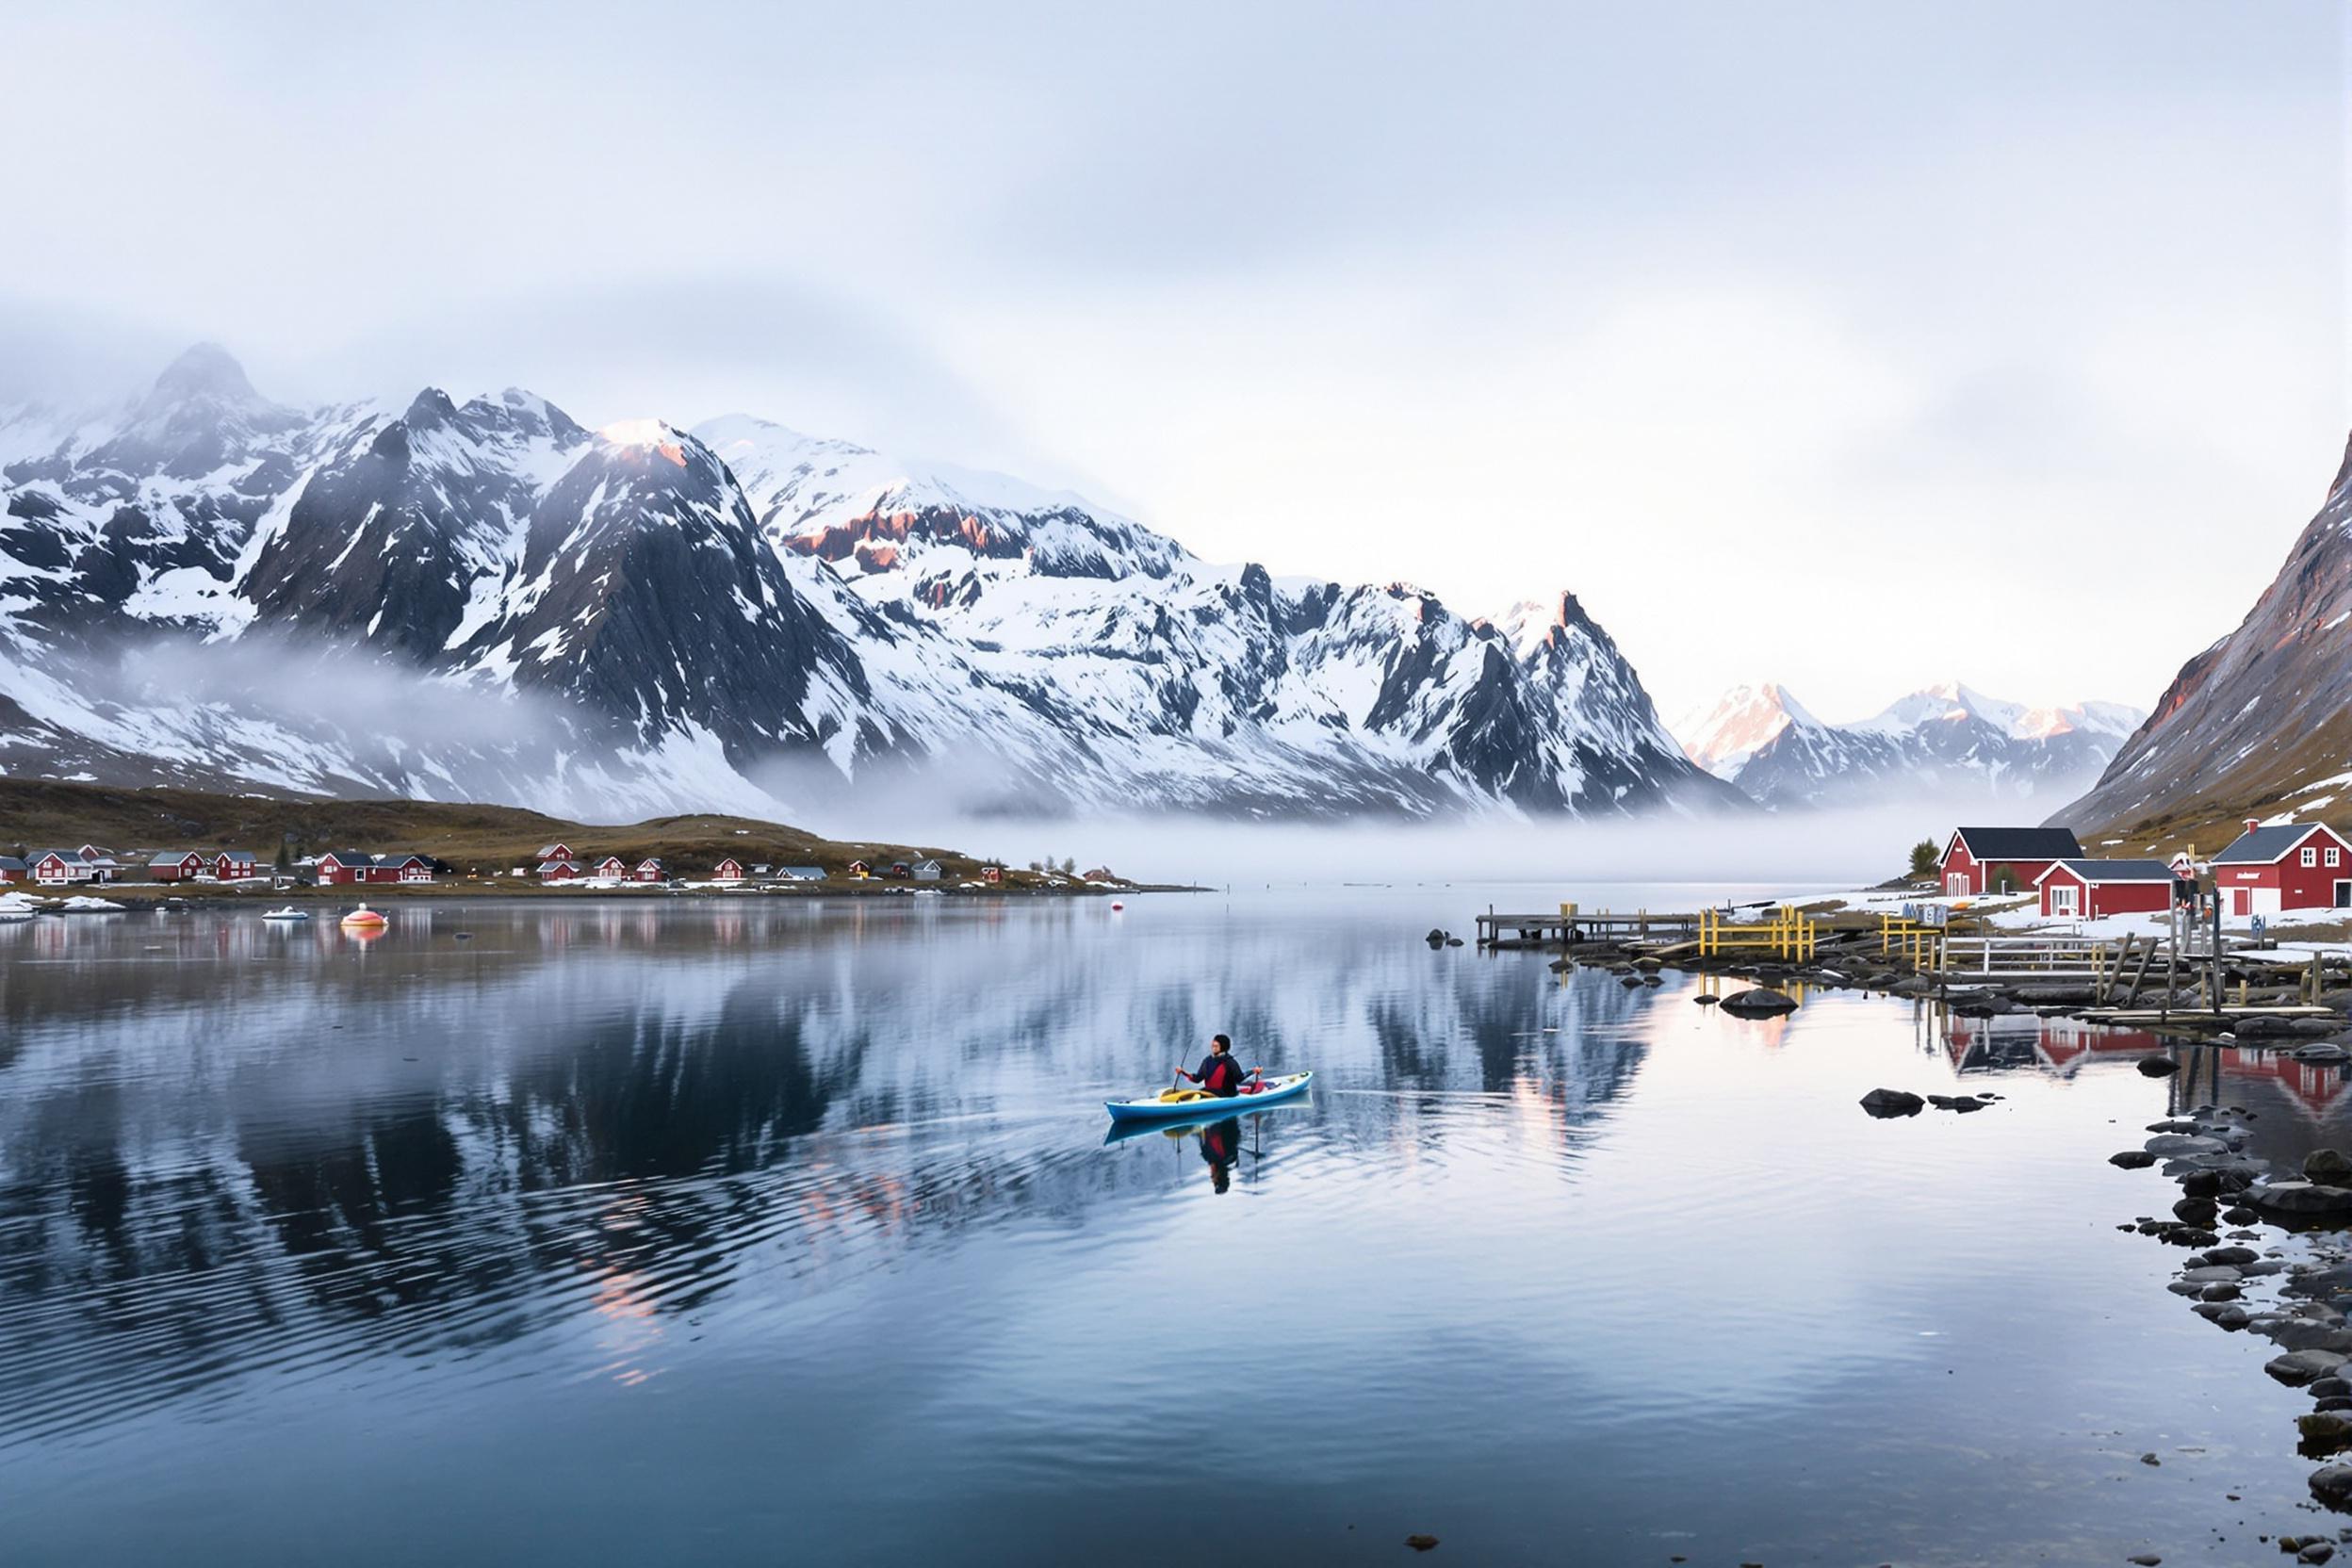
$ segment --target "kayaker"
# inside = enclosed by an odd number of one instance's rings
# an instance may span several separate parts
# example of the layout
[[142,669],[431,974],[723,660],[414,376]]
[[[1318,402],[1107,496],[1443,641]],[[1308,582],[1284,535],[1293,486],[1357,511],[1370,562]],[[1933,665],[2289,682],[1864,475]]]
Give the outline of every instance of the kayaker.
[[1231,1042],[1227,1036],[1219,1034],[1213,1037],[1211,1054],[1204,1058],[1198,1072],[1187,1071],[1180,1067],[1176,1070],[1179,1075],[1199,1085],[1210,1094],[1219,1097],[1234,1097],[1239,1095],[1245,1083],[1262,1074],[1262,1068],[1253,1068],[1244,1070],[1231,1054]]

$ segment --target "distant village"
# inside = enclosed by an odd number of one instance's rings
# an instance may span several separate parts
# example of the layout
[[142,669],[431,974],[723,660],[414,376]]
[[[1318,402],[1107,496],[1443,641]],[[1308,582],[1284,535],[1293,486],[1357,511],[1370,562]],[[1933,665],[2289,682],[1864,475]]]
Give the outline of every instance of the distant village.
[[2237,838],[2206,861],[2186,851],[2165,860],[2086,857],[2075,832],[2066,827],[1964,827],[1954,830],[1934,865],[1944,895],[1956,899],[2007,892],[2037,891],[2042,916],[2052,919],[2098,919],[2134,913],[2163,913],[2176,904],[2193,903],[2208,879],[2224,917],[2251,920],[2302,912],[2352,911],[2352,842],[2324,823],[2270,823],[2246,818]]
[[[511,867],[501,874],[467,873],[429,854],[339,849],[264,863],[252,852],[210,849],[116,850],[88,843],[73,848],[41,848],[21,855],[0,855],[0,884],[24,883],[43,887],[121,884],[212,884],[270,886],[431,885],[438,878],[498,876],[553,887],[714,886],[719,888],[801,885],[825,882],[829,874],[822,866],[783,864],[727,857],[705,868],[678,869],[659,856],[629,862],[612,854],[599,858],[561,841],[539,846],[530,864]],[[939,859],[875,861],[855,859],[841,869],[846,879],[938,884],[947,875]],[[1003,865],[984,864],[976,874],[982,886],[1002,885],[1005,874]],[[1097,868],[1078,880],[1115,881],[1109,870]]]

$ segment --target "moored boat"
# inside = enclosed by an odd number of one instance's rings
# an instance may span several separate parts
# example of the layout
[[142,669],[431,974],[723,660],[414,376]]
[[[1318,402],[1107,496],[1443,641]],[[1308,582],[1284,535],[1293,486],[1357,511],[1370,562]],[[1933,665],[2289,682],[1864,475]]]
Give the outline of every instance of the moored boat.
[[1168,1089],[1145,1099],[1105,1102],[1105,1109],[1116,1122],[1181,1119],[1190,1117],[1222,1117],[1247,1112],[1296,1099],[1306,1091],[1314,1076],[1312,1070],[1263,1079],[1252,1090],[1233,1096],[1217,1096],[1195,1089]]
[[297,908],[289,905],[282,908],[267,911],[261,917],[264,921],[276,922],[306,922],[312,919],[311,914],[307,911]]

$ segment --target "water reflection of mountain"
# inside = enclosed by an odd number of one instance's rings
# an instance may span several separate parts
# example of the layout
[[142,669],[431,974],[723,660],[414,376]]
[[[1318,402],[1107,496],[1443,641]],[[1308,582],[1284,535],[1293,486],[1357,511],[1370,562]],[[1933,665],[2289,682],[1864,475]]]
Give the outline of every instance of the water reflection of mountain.
[[753,1273],[767,1302],[983,1225],[1067,1218],[1163,1191],[1169,1167],[1102,1149],[1092,1103],[1106,1088],[1155,1078],[1221,1027],[1274,1063],[1314,1061],[1331,1081],[1386,1091],[1329,1099],[1310,1125],[1326,1140],[1395,1136],[1411,1097],[1463,1091],[1533,1093],[1569,1124],[1623,1093],[1645,1049],[1629,1024],[1655,998],[1596,974],[1560,983],[1538,968],[1432,956],[1373,925],[1238,942],[1207,923],[1137,943],[1072,939],[1085,914],[1049,907],[1013,919],[860,914],[836,922],[756,908],[691,917],[595,908],[557,915],[466,910],[416,920],[374,949],[199,916],[41,923],[0,958],[0,1006],[17,1052],[0,1070],[0,1445],[221,1395],[246,1373],[356,1378],[430,1356],[506,1354],[542,1327],[627,1299],[631,1313],[700,1311]]

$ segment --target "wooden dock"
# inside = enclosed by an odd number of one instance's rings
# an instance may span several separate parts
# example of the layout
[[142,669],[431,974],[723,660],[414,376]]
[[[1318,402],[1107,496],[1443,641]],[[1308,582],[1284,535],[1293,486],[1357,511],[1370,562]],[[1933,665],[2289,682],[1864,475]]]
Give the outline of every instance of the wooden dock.
[[1557,913],[1527,913],[1488,912],[1475,916],[1478,946],[1495,949],[1560,948],[1573,941],[1637,942],[1641,943],[1690,941],[1697,937],[1702,917],[1695,913],[1663,913],[1640,910],[1629,913],[1582,910],[1574,905],[1563,905]]
[[2085,1018],[2130,1024],[2165,1017],[2317,1016],[2322,996],[2352,987],[2352,967],[2342,955],[2282,954],[2205,923],[2176,921],[2170,933],[2096,939],[2077,930],[1993,929],[1972,920],[1929,921],[1916,916],[1847,909],[1820,912],[1790,904],[1679,912],[1592,910],[1565,902],[1553,911],[1506,912],[1492,907],[1474,917],[1479,949],[1574,952],[1580,943],[1605,944],[1625,956],[1707,970],[1770,964],[1831,966],[1848,976],[1879,971],[1924,979],[1937,995],[1981,988],[2048,988],[2050,1001],[2089,1006]]

